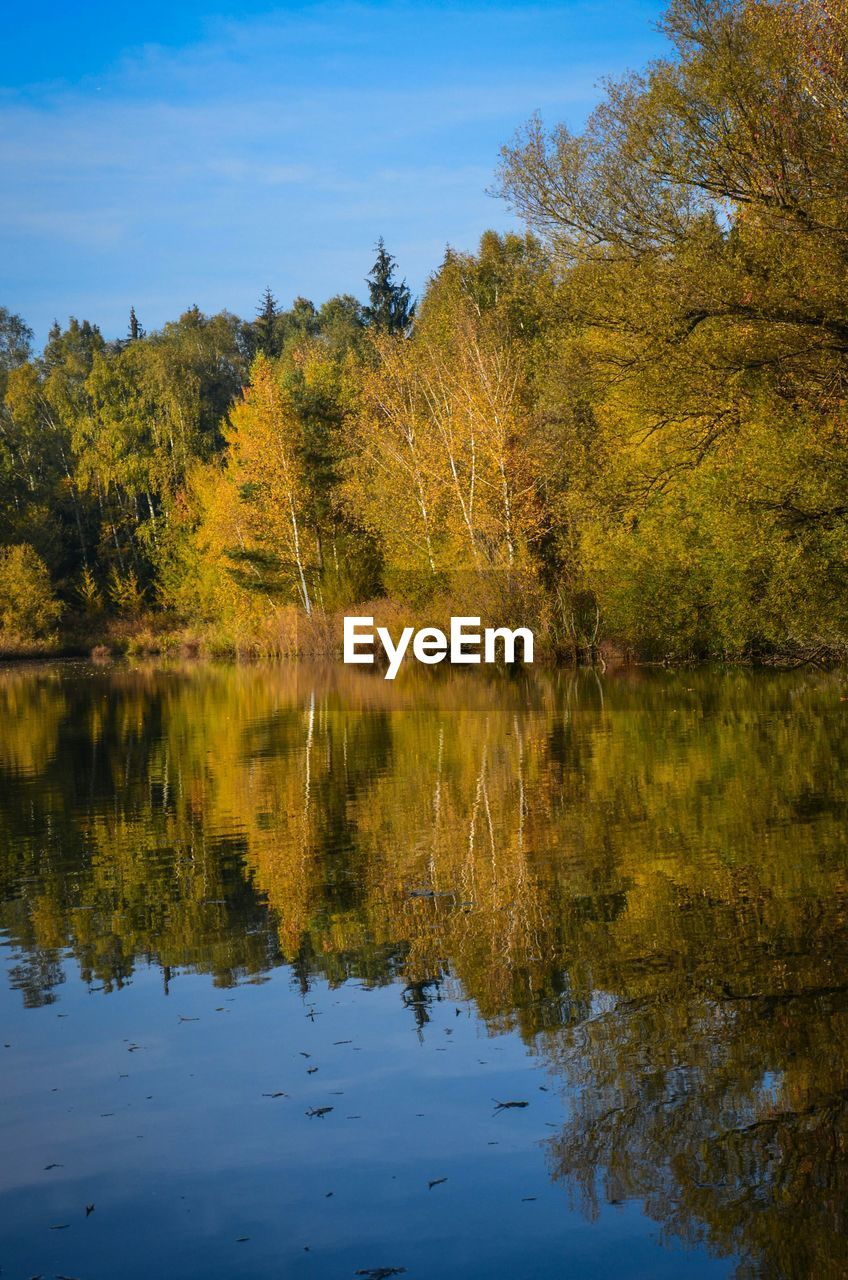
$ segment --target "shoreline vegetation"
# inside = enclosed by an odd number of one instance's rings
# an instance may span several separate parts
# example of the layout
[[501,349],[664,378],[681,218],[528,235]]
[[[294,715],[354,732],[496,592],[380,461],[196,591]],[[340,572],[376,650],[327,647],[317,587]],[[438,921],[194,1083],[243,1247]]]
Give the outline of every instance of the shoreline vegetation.
[[55,324],[38,356],[25,320],[0,306],[0,652],[3,658],[84,654],[280,657],[340,655],[343,614],[373,614],[379,625],[442,625],[451,614],[481,616],[484,626],[531,628],[541,662],[730,662],[827,665],[848,659],[848,75],[847,0],[674,0],[664,20],[670,56],[607,88],[581,136],[533,118],[502,151],[496,191],[527,226],[523,234],[485,232],[474,254],[449,248],[416,302],[381,240],[368,281],[368,303],[342,293],[318,307],[303,297],[282,309],[268,289],[253,320],[192,309],[150,334],[131,309],[127,337],[109,342],[89,320]]

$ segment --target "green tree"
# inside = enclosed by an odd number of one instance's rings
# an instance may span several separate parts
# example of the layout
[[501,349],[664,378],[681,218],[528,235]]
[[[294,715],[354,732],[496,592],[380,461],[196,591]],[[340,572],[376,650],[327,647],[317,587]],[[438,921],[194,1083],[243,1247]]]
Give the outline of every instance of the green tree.
[[364,318],[367,324],[378,331],[393,334],[406,334],[411,327],[415,310],[411,293],[405,280],[397,281],[395,277],[396,261],[387,251],[381,236],[376,245],[377,256],[367,279],[369,290],[369,303],[363,309]]
[[[559,347],[545,395],[554,404],[560,375],[571,397],[575,369],[585,369],[591,420],[600,427],[597,451],[607,463],[600,478],[589,469],[571,479],[570,511],[583,524],[583,556],[605,562],[597,590],[606,595],[627,573],[628,530],[637,530],[649,559],[648,529],[672,537],[679,494],[702,514],[704,536],[683,534],[675,554],[656,559],[713,579],[714,604],[735,620],[731,648],[744,651],[766,633],[772,646],[791,641],[818,647],[839,638],[845,611],[845,556],[848,549],[848,454],[844,405],[848,368],[845,218],[848,214],[848,122],[838,103],[845,62],[828,58],[845,6],[763,4],[740,0],[674,0],[663,23],[676,55],[611,86],[580,137],[560,125],[549,133],[536,118],[502,154],[501,191],[547,242],[561,273]],[[735,527],[755,534],[733,550],[738,573],[718,577],[711,533],[730,514]],[[708,627],[712,647],[721,651],[727,637]],[[596,553],[616,544],[619,567]],[[573,411],[559,396],[566,425]],[[695,472],[709,473],[713,483],[695,481]]]
[[12,369],[27,361],[31,357],[33,331],[20,316],[9,311],[6,307],[0,306],[0,378]]
[[270,287],[266,287],[259,304],[256,317],[252,325],[252,346],[255,353],[260,353],[270,358],[279,354],[277,327],[277,321],[279,314],[279,307]]
[[135,341],[145,336],[145,331],[137,317],[134,306],[131,306],[129,319],[128,336],[128,341]]

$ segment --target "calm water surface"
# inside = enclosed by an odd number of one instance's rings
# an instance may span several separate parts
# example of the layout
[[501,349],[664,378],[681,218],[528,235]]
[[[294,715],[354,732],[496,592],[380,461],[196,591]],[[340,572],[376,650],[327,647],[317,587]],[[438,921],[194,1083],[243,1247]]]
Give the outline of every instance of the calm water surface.
[[393,684],[340,668],[100,668],[71,665],[0,670],[0,1257],[3,1278],[302,1277],[516,1278],[841,1277],[848,1275],[848,691],[844,677],[710,672],[597,678],[589,672],[518,680],[405,673]]

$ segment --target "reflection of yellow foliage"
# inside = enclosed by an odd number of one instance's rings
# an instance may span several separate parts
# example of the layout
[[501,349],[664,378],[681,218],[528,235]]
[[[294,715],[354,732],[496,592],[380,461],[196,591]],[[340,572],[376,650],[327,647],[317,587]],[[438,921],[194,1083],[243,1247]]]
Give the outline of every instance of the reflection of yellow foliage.
[[[494,1030],[514,1026],[577,1092],[572,1118],[550,1149],[552,1169],[593,1202],[601,1169],[610,1195],[651,1194],[651,1210],[684,1237],[707,1229],[717,1247],[773,1259],[786,1242],[772,1212],[753,1216],[738,1202],[756,1178],[795,1207],[786,1219],[839,1223],[837,1157],[848,1142],[848,1007],[844,982],[848,883],[844,860],[844,731],[836,714],[836,679],[695,674],[598,682],[590,673],[516,682],[410,670],[392,685],[375,676],[297,666],[122,671],[78,680],[43,671],[3,676],[0,687],[5,709],[0,923],[20,950],[47,957],[68,945],[88,978],[120,985],[140,958],[155,957],[166,975],[183,966],[211,972],[222,984],[288,959],[301,974],[382,982],[399,975],[415,992],[435,978],[470,996]],[[56,975],[46,962],[20,982],[35,1002]],[[833,1185],[820,1187],[823,1158]]]
[[13,668],[0,672],[0,770],[32,775],[43,774],[55,750],[59,725],[67,709],[58,678],[55,674],[35,682],[28,671]]

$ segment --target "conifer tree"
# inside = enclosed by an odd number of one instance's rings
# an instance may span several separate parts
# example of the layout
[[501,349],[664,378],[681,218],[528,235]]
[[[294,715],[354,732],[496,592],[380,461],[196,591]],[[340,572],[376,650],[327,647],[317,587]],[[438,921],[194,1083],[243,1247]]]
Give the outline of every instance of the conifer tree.
[[138,320],[134,307],[135,306],[131,306],[130,312],[128,334],[128,341],[135,341],[145,337],[145,330]]
[[256,351],[270,358],[278,354],[276,347],[276,322],[279,315],[279,307],[270,287],[266,287],[257,310],[257,317],[253,324],[256,346]]
[[405,334],[410,331],[415,309],[410,291],[405,280],[396,281],[395,276],[396,261],[388,252],[381,236],[376,245],[377,257],[367,279],[370,297],[369,304],[362,309],[366,323],[378,331],[394,334]]

